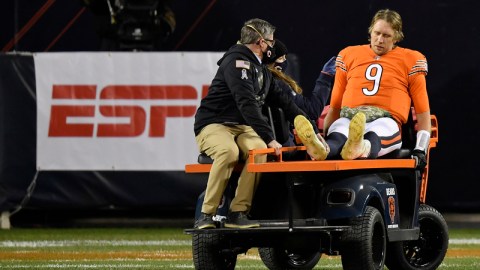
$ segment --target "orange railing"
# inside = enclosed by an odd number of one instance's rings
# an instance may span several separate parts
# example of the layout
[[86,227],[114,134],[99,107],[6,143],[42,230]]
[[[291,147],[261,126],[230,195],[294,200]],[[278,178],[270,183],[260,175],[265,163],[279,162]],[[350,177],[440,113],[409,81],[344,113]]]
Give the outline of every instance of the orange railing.
[[[285,147],[281,148],[281,154],[277,156],[272,160],[262,163],[255,163],[255,155],[274,155],[274,149],[270,148],[266,149],[250,150],[249,157],[245,164],[239,164],[239,166],[247,166],[248,172],[291,172],[314,171],[337,171],[350,170],[398,168],[415,169],[415,160],[410,158],[396,159],[376,159],[354,160],[329,160],[319,161],[309,160],[305,152],[305,160],[301,160],[287,161],[283,160],[283,153],[290,151],[306,151],[306,146],[296,146],[294,147]],[[431,118],[432,123],[431,138],[427,158],[429,157],[430,150],[436,147],[438,140],[438,122],[436,116],[432,115]],[[187,164],[185,167],[185,173],[209,173],[212,164]],[[422,175],[420,198],[420,202],[425,203],[428,180],[429,165],[427,165]]]

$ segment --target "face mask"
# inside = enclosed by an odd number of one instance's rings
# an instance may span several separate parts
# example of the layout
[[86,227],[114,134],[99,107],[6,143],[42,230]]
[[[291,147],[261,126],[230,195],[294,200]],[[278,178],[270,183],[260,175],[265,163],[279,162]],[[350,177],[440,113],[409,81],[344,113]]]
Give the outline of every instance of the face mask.
[[266,52],[263,52],[263,55],[262,60],[263,64],[269,64],[274,62],[275,54],[275,52],[274,47],[272,47],[267,44],[268,47],[267,48]]
[[285,72],[288,66],[288,61],[283,61],[285,62],[279,63],[275,62],[274,67],[280,71]]

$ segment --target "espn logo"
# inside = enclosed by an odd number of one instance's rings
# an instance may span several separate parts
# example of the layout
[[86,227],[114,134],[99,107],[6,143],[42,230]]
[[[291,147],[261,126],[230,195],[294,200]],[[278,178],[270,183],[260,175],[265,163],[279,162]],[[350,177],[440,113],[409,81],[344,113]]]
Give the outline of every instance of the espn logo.
[[[101,89],[97,99],[97,85],[53,85],[52,100],[56,102],[51,107],[48,137],[134,137],[142,135],[148,129],[148,137],[164,137],[167,118],[172,117],[193,117],[196,111],[196,105],[185,105],[183,101],[190,101],[196,104],[198,97],[197,91],[193,86],[187,85],[110,85]],[[124,123],[106,123],[100,119],[129,119]],[[208,90],[208,85],[202,85],[202,97]],[[75,119],[86,119],[86,123],[75,123]],[[154,101],[163,101],[162,105],[155,105]],[[135,102],[140,103],[147,103],[147,108]],[[115,103],[112,105],[104,105],[105,102]]]

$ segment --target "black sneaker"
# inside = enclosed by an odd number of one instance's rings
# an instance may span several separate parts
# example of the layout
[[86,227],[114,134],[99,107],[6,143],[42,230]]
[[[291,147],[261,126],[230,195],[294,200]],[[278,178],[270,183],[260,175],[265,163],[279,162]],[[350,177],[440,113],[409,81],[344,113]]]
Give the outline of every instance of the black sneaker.
[[209,214],[201,213],[200,217],[195,221],[194,228],[199,229],[209,229],[216,228],[216,226],[212,218],[213,216]]
[[257,221],[249,220],[247,215],[243,212],[231,212],[228,216],[227,220],[225,223],[225,227],[228,228],[251,228],[260,227],[260,225]]

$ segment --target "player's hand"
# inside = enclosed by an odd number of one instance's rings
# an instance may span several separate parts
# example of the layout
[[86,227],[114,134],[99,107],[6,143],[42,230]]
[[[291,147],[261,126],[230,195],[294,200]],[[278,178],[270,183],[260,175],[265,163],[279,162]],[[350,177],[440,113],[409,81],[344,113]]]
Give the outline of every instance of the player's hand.
[[418,149],[414,149],[412,153],[412,158],[415,159],[416,163],[416,168],[422,170],[426,167],[427,163],[426,155],[424,151]]
[[282,145],[275,140],[273,140],[267,145],[270,149],[271,148],[275,149],[275,155],[279,155],[281,154],[281,150],[280,150],[282,147]]
[[333,77],[334,75],[335,77],[336,70],[336,66],[335,64],[336,60],[336,56],[334,56],[328,60],[324,65],[322,69],[322,73],[325,73]]

